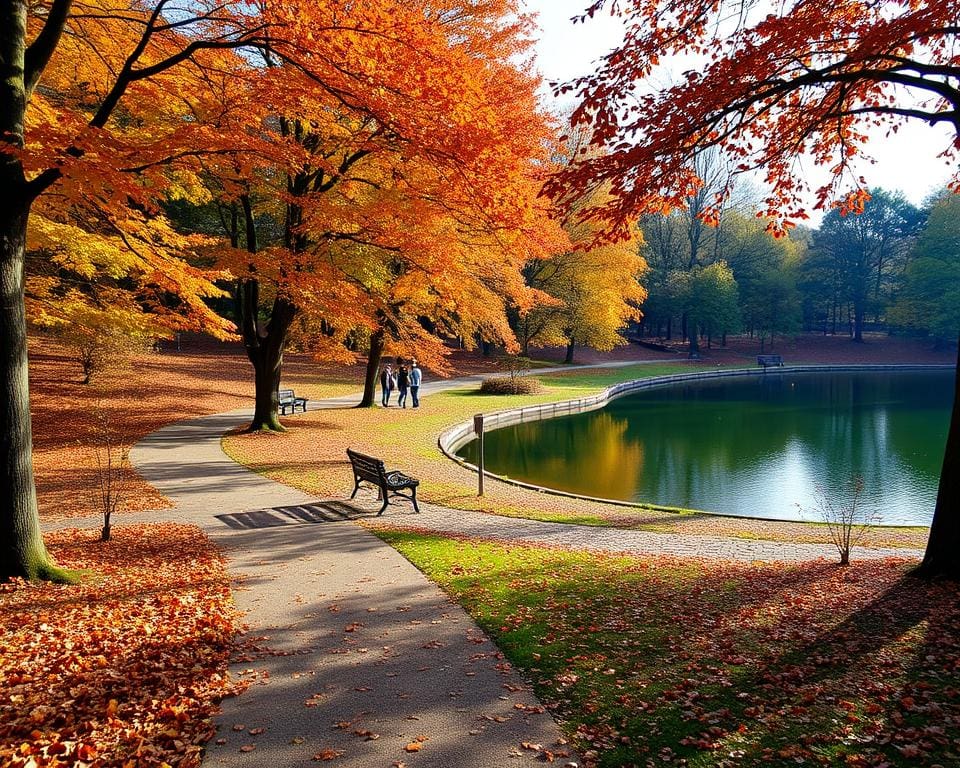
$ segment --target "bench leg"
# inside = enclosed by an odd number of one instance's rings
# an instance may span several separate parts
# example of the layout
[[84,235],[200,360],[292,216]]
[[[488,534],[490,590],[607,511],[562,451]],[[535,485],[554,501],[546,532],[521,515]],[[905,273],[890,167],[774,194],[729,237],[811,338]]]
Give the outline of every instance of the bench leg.
[[352,494],[351,493],[350,499],[353,499],[356,495],[360,488],[360,483],[355,478],[355,487]]
[[418,505],[416,496],[417,488],[413,486],[412,491],[412,500],[415,511],[418,513],[420,512]]
[[381,516],[386,509],[389,503],[388,495],[383,493],[383,504],[380,510],[378,511],[377,516]]

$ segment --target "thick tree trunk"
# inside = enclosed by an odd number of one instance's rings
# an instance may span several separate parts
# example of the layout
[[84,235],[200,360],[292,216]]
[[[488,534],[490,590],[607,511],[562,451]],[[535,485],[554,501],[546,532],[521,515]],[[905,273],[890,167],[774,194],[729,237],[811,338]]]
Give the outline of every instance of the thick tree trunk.
[[70,574],[54,566],[45,548],[40,527],[32,461],[32,430],[29,396],[27,341],[24,296],[24,266],[27,224],[34,192],[29,190],[19,158],[4,150],[23,147],[24,117],[27,101],[26,43],[27,2],[0,2],[0,580],[18,577],[64,581],[70,579]]
[[[924,557],[919,567],[913,571],[913,575],[927,579],[940,578],[960,581],[960,503],[960,375],[955,383],[954,401],[932,524]],[[960,345],[958,345],[958,365],[960,365]]]
[[573,340],[569,340],[566,349],[566,353],[564,362],[567,364],[572,364],[574,360],[575,343]]
[[369,353],[365,376],[364,390],[362,399],[358,407],[373,407],[375,401],[377,381],[377,377],[385,346],[385,332],[383,328],[379,328],[371,334]]
[[18,577],[63,580],[68,575],[54,566],[44,546],[40,528],[32,461],[32,430],[29,399],[27,344],[24,298],[24,262],[28,209],[22,202],[18,205],[8,196],[13,189],[8,172],[12,163],[6,163],[0,175],[0,215],[0,356],[0,580]]
[[269,321],[262,332],[257,325],[259,298],[259,287],[256,280],[248,279],[239,282],[237,288],[237,323],[242,335],[247,355],[254,369],[255,393],[255,412],[248,431],[285,431],[279,420],[278,405],[278,391],[282,373],[283,355],[289,330],[297,313],[296,306],[280,296],[274,300]]

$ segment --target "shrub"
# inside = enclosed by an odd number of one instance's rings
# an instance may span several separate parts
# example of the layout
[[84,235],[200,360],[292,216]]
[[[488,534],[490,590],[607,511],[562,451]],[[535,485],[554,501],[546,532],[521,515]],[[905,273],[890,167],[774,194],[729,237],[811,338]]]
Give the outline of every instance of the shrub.
[[504,395],[535,394],[543,391],[543,383],[538,379],[526,376],[486,378],[481,384],[480,391],[483,394]]

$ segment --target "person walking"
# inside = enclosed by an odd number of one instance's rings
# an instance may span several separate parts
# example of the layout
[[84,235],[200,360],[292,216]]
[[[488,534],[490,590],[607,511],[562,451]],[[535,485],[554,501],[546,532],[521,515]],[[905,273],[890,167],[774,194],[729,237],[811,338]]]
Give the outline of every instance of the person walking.
[[419,367],[416,358],[412,362],[412,366],[409,372],[408,379],[413,408],[419,408],[419,391],[422,381],[422,373]]
[[409,383],[409,376],[407,367],[401,363],[397,376],[398,400],[398,405],[405,409]]
[[382,403],[383,407],[389,407],[390,396],[395,385],[396,381],[393,373],[391,364],[387,363],[383,368],[380,375],[380,380],[382,392]]

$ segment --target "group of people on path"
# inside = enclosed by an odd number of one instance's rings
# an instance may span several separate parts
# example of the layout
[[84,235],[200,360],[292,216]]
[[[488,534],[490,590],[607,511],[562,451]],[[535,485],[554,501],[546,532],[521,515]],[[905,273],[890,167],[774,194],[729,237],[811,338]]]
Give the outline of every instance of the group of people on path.
[[398,400],[397,405],[403,408],[407,407],[408,391],[412,401],[412,408],[419,408],[419,390],[422,380],[422,373],[417,361],[413,359],[409,368],[403,363],[398,363],[398,370],[394,371],[391,363],[385,364],[380,373],[380,381],[382,393],[381,402],[384,407],[389,407],[392,393],[394,389],[398,390]]

